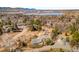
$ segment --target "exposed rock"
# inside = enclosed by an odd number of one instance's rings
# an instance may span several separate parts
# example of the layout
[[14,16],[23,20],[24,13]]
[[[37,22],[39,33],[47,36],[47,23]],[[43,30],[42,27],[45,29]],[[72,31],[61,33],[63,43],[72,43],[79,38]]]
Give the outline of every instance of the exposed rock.
[[50,38],[47,36],[49,35],[42,35],[44,36],[40,36],[35,39],[32,39],[31,43],[32,45],[32,47],[40,47],[45,45],[45,41]]
[[57,40],[53,46],[55,48],[64,48],[70,50],[71,50],[70,44],[67,42],[65,36],[61,35],[59,35]]

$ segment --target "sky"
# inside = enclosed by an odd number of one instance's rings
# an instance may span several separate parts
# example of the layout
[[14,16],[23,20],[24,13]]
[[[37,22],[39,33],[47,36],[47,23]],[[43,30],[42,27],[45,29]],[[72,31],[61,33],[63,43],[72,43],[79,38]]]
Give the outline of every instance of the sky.
[[14,7],[12,8],[17,7],[30,8],[43,9],[79,9],[79,0],[0,0],[0,7]]

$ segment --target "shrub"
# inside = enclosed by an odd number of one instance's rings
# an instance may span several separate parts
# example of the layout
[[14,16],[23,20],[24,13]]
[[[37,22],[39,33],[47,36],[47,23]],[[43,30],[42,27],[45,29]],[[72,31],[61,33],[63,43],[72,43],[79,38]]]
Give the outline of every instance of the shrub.
[[53,45],[54,44],[52,40],[49,38],[45,41],[46,45]]
[[42,29],[41,25],[42,27],[41,22],[40,20],[39,20],[31,20],[31,30],[34,31],[38,31]]
[[12,30],[13,31],[15,32],[19,30],[18,25],[17,27],[17,23],[15,23],[11,26]]
[[58,28],[58,27],[55,26],[54,30],[52,30],[52,38],[53,38],[60,34],[61,33]]
[[62,21],[64,21],[65,16],[62,15],[62,17],[61,15],[59,19]]
[[1,19],[0,22],[0,35],[3,34],[2,27],[3,27],[3,23]]
[[72,25],[70,25],[69,30],[71,34],[72,34],[77,31],[78,31],[78,29],[75,23],[72,23]]
[[79,45],[79,32],[74,32],[72,35],[72,40],[70,42],[71,46],[75,46]]
[[79,24],[79,15],[78,18],[76,20],[76,24]]

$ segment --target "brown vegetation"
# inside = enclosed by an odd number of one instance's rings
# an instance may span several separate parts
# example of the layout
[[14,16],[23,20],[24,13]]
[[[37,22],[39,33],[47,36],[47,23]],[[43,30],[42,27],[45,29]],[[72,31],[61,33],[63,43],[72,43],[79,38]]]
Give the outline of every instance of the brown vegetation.
[[[78,44],[79,46],[79,14],[76,12],[72,12],[68,13],[66,11],[63,15],[57,16],[49,15],[51,16],[43,15],[44,16],[38,15],[31,15],[15,14],[0,14],[0,51],[13,51],[11,52],[16,51],[47,51],[51,52],[49,51],[61,52],[68,51],[72,51],[72,50],[74,51],[76,50],[73,50],[73,46],[77,47],[77,50],[76,51],[79,51],[78,47],[79,48]],[[70,46],[71,46],[71,47],[66,49],[62,47],[64,46],[68,46],[66,45]],[[65,33],[65,35],[62,34]],[[50,46],[52,47],[47,47]],[[71,50],[69,49],[71,48]],[[60,46],[61,45],[63,46]]]

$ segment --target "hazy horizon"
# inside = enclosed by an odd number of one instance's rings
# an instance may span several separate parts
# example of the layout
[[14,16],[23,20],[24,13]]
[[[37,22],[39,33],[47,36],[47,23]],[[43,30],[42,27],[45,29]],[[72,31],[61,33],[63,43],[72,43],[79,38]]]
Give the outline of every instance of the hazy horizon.
[[18,7],[25,8],[29,8],[42,9],[79,9],[79,5],[78,0],[0,0],[0,7],[10,7],[14,8]]

